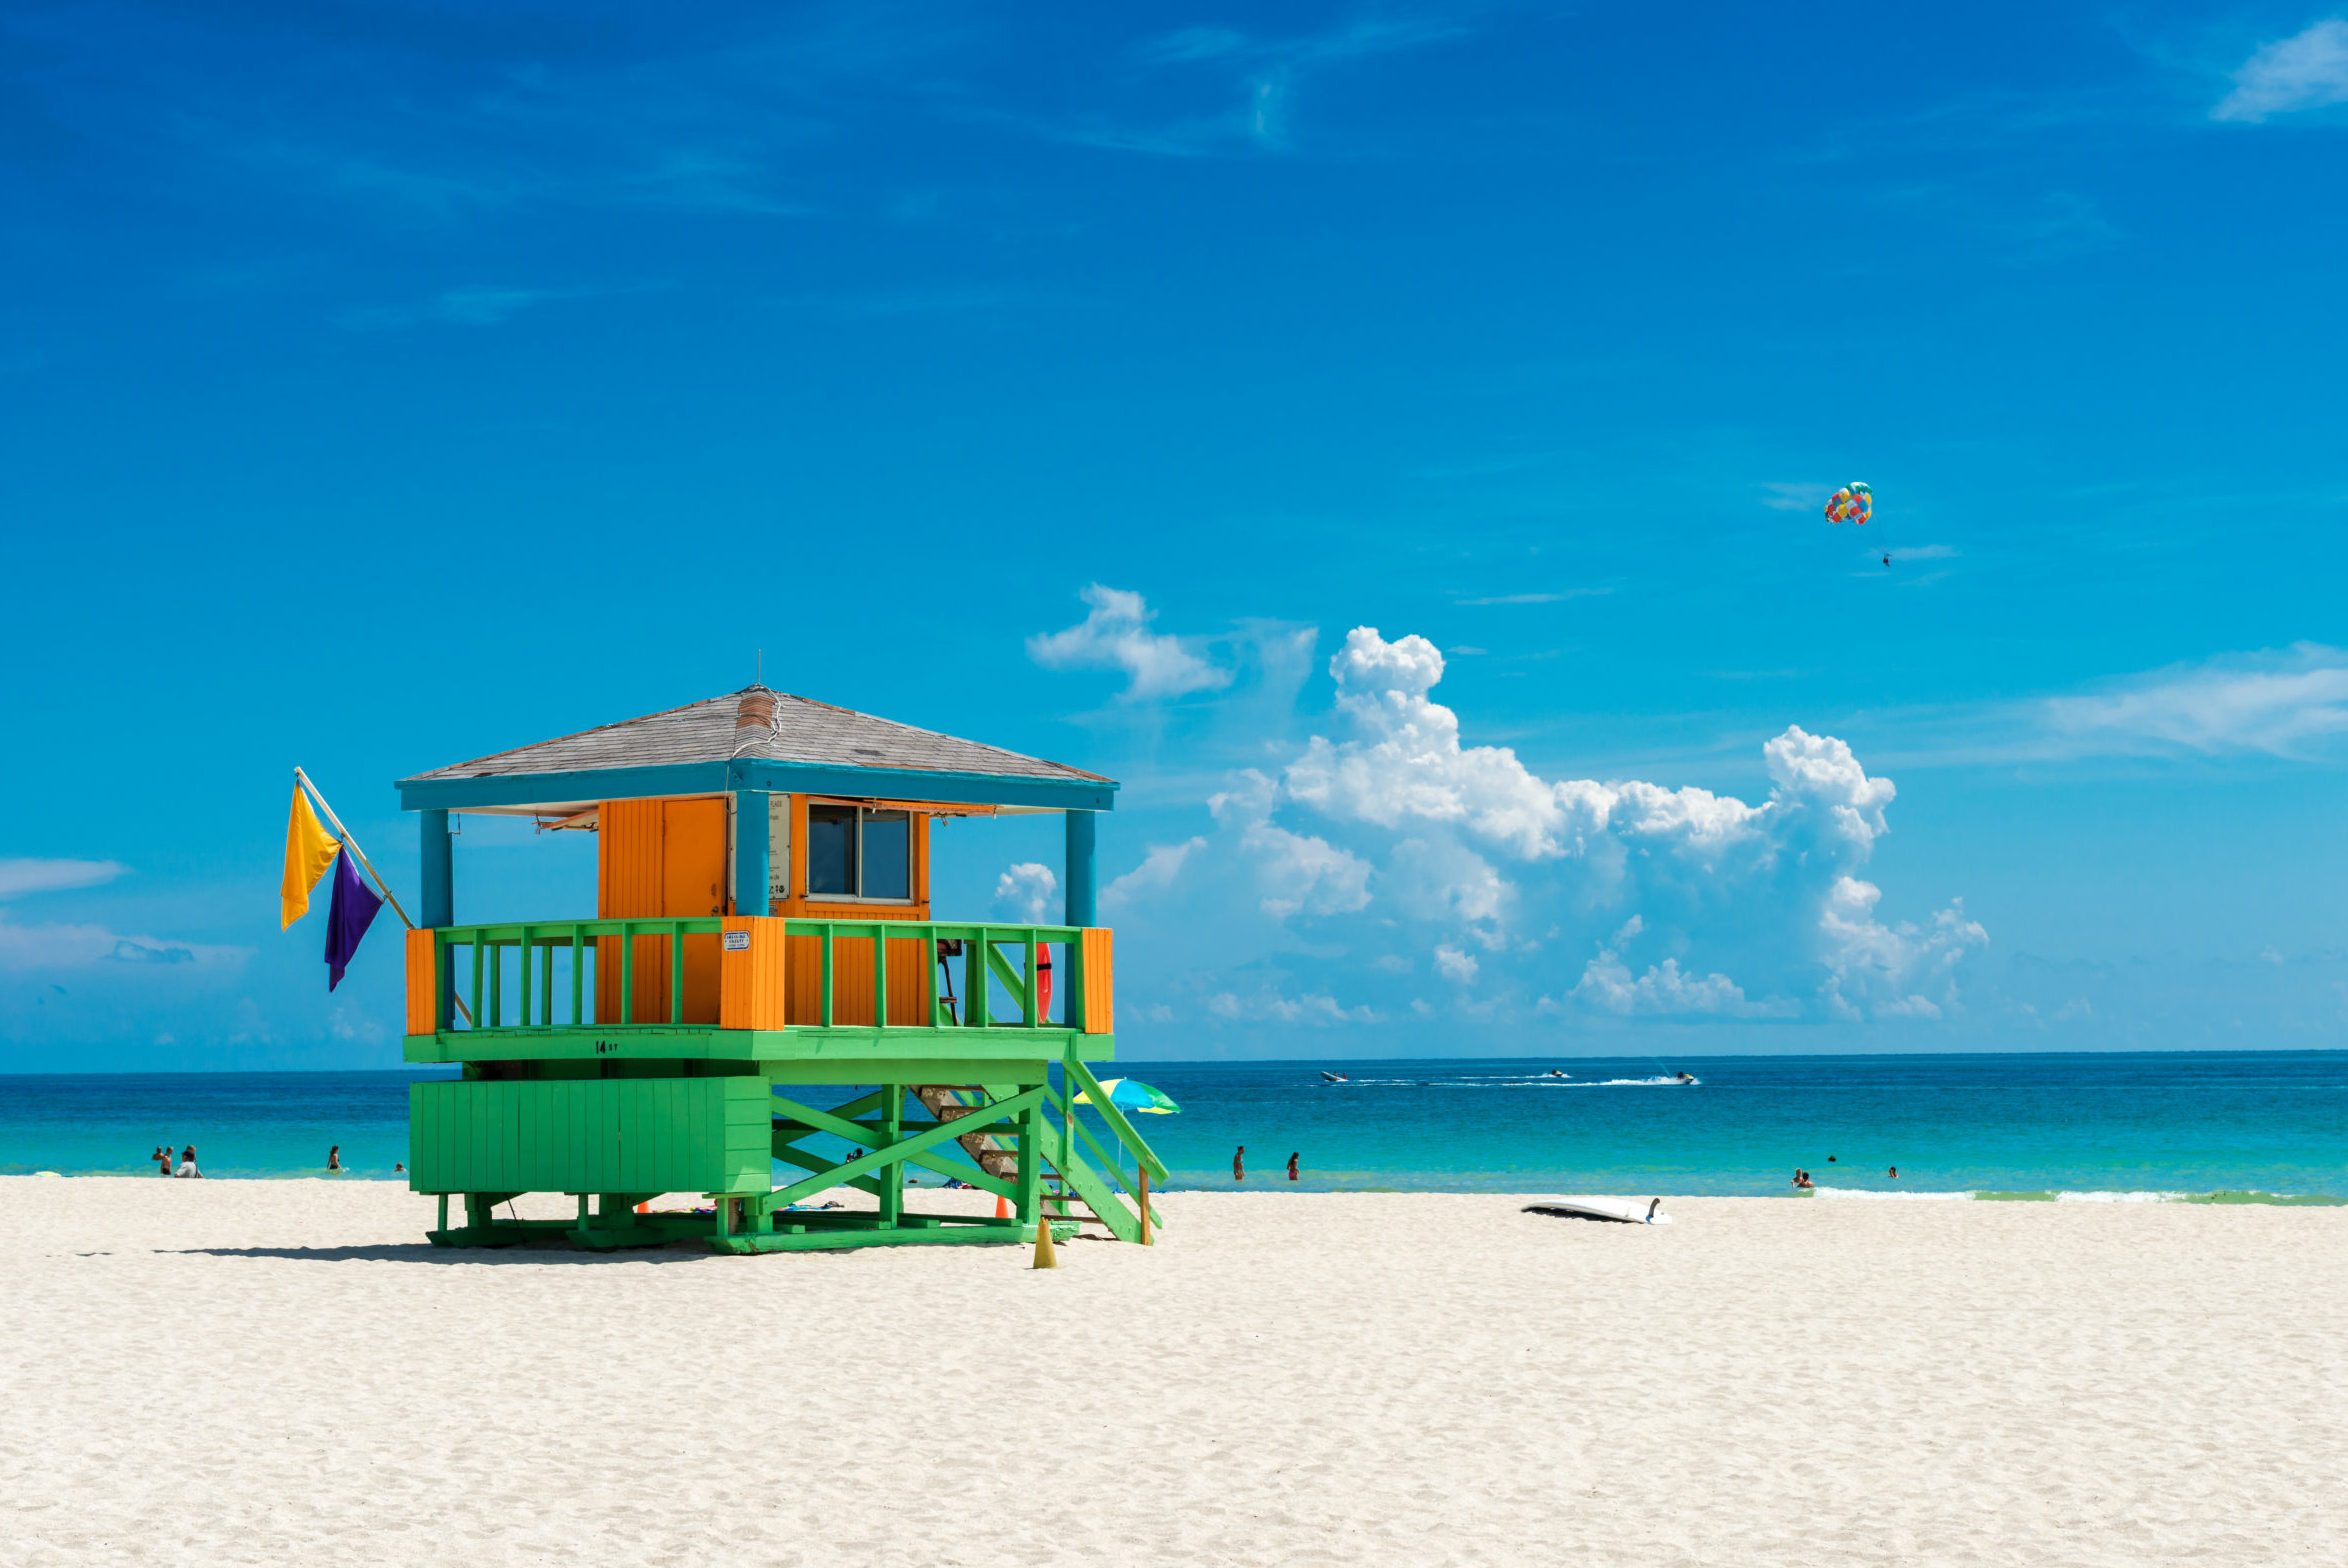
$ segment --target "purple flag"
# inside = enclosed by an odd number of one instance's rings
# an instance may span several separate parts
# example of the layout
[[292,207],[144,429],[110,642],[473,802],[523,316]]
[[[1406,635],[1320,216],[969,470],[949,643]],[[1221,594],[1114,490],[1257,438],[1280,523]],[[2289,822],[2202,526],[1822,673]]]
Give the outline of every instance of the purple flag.
[[333,870],[333,885],[327,926],[325,955],[330,971],[329,991],[337,987],[383,901],[364,884],[346,852],[337,853]]

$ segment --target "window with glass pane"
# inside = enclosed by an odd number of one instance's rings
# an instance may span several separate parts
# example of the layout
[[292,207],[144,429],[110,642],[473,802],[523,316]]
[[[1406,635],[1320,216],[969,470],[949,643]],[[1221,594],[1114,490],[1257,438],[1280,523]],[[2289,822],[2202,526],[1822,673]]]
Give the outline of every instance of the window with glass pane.
[[868,811],[864,812],[861,853],[862,897],[877,899],[907,900],[911,898],[909,814],[902,811]]
[[853,807],[811,805],[808,809],[807,853],[807,886],[810,896],[857,896],[858,886],[858,809]]

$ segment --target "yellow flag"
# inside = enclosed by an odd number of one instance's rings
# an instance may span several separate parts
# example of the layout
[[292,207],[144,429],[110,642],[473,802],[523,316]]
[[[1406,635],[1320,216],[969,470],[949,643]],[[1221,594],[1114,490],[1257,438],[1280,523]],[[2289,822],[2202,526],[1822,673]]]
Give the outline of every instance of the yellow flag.
[[310,893],[332,862],[341,845],[318,821],[298,783],[294,788],[288,825],[285,862],[281,890],[281,929],[288,927],[308,911]]

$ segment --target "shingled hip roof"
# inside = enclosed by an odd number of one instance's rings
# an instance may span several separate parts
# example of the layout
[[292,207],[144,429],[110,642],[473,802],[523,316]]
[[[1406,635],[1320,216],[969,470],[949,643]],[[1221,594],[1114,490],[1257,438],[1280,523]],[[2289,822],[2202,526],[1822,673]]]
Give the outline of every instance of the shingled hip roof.
[[401,784],[559,774],[639,767],[758,761],[850,769],[897,770],[1095,784],[1112,782],[1091,772],[754,685],[745,690],[412,775]]

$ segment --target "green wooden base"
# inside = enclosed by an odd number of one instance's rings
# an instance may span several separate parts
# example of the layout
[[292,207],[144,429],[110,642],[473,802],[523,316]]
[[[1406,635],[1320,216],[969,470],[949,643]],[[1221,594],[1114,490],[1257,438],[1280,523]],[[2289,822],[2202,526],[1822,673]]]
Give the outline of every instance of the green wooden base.
[[[1164,1173],[1073,1050],[1055,1063],[897,1060],[879,1086],[844,1101],[822,1091],[849,1071],[836,1063],[797,1063],[790,1074],[708,1061],[608,1063],[587,1073],[533,1060],[470,1066],[463,1078],[411,1085],[410,1189],[440,1197],[440,1224],[427,1234],[436,1247],[506,1247],[538,1240],[600,1251],[696,1241],[726,1254],[948,1243],[1031,1243],[1039,1220],[1068,1236],[1081,1218],[1126,1241],[1140,1240],[1139,1176],[1124,1173],[1127,1158]],[[909,1171],[941,1173],[1008,1209],[1000,1215],[907,1213]],[[568,1194],[577,1206],[574,1218],[521,1220],[499,1211],[522,1193]],[[871,1194],[872,1209],[798,1208],[840,1188]],[[712,1211],[634,1212],[636,1203],[698,1193]],[[1003,1079],[977,1079],[971,1066],[1008,1069]],[[1076,1113],[1100,1120],[1106,1143]]]

